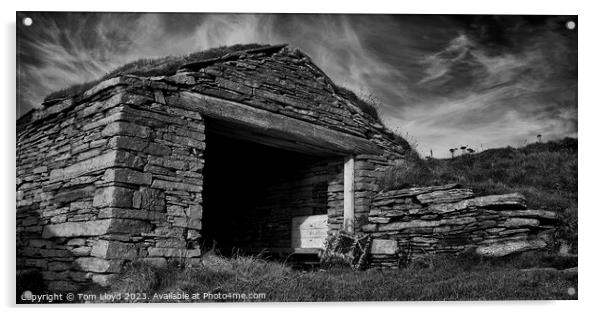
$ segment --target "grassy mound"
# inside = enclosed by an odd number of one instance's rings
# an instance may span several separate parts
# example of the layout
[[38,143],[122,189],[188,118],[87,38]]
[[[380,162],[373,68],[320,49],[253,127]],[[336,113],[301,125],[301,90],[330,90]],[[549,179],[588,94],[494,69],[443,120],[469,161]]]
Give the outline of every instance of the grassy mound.
[[560,214],[562,225],[558,231],[558,237],[573,244],[575,250],[577,245],[577,204],[578,200],[577,179],[577,160],[578,144],[577,139],[567,138],[562,140],[531,144],[520,148],[511,147],[487,150],[476,154],[464,155],[451,159],[422,159],[414,155],[405,162],[391,168],[383,180],[382,185],[383,189],[392,189],[416,186],[458,183],[475,190],[477,195],[500,194],[518,192],[525,195],[529,207],[555,211]]

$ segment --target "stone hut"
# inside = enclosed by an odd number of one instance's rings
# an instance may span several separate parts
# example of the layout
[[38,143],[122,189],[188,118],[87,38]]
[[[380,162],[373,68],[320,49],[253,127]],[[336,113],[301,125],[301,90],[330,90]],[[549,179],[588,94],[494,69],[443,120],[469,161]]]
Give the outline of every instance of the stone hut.
[[104,284],[130,260],[142,260],[161,266],[171,260],[199,261],[202,247],[214,242],[216,247],[227,251],[235,247],[247,252],[268,249],[275,252],[310,251],[321,246],[327,234],[342,229],[353,231],[366,224],[372,196],[378,191],[378,182],[385,168],[402,159],[409,146],[363,110],[357,100],[339,88],[303,53],[280,44],[232,52],[220,57],[183,64],[173,74],[156,76],[119,75],[103,81],[88,89],[60,99],[46,101],[42,107],[22,116],[17,125],[17,269],[39,269],[52,289],[69,290],[91,281]]
[[367,233],[371,237],[370,266],[395,268],[405,258],[434,253],[455,253],[475,248],[482,255],[499,256],[514,252],[544,247],[557,215],[552,212],[528,209],[523,197],[516,194],[476,197],[471,190],[450,185],[379,192],[379,183],[387,168],[403,160],[410,149],[407,143],[383,126],[354,95],[336,86],[305,54],[282,45],[231,51],[218,57],[183,63],[168,73],[137,75],[117,75],[64,97],[51,100],[17,120],[17,270],[40,270],[50,290],[67,291],[92,282],[104,285],[130,261],[137,260],[160,266],[171,261],[193,263],[200,260],[202,249],[213,246],[225,253],[237,248],[248,254],[266,250],[273,253],[314,253],[322,247],[327,235],[340,231]]

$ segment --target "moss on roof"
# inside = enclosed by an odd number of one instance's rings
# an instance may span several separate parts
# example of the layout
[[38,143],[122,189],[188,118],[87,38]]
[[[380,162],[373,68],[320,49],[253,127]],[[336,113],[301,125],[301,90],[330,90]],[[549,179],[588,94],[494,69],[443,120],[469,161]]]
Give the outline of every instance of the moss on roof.
[[[177,70],[188,65],[201,64],[205,62],[210,62],[215,59],[224,57],[230,53],[246,51],[251,51],[271,47],[281,47],[262,44],[250,43],[252,44],[238,44],[230,46],[222,46],[182,56],[169,56],[160,58],[148,59],[140,59],[123,65],[108,73],[96,80],[74,85],[64,89],[50,93],[49,95],[45,97],[44,102],[66,98],[83,92],[105,80],[124,75],[133,75],[142,77],[165,76],[169,76],[175,74]],[[375,105],[371,102],[365,100],[357,96],[354,92],[333,83],[336,92],[354,103],[366,114],[381,124],[383,124],[379,116]]]
[[64,89],[49,94],[44,100],[45,101],[64,98],[84,91],[105,80],[124,75],[132,75],[144,77],[160,76],[163,75],[167,76],[175,74],[178,69],[187,64],[222,57],[229,53],[266,47],[271,45],[253,44],[237,44],[237,45],[217,47],[183,56],[170,56],[152,59],[140,59],[126,64],[108,73],[99,79],[81,84],[74,85]]

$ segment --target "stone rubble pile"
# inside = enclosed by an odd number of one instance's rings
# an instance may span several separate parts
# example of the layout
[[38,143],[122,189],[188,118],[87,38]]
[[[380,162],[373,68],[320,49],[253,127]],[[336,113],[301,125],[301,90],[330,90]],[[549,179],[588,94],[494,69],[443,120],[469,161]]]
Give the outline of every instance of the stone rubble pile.
[[528,209],[524,197],[518,193],[475,197],[472,190],[461,188],[456,184],[449,185],[413,188],[381,192],[374,197],[369,214],[368,223],[362,227],[362,231],[370,234],[374,238],[371,250],[371,266],[382,267],[396,267],[403,261],[426,255],[441,253],[456,253],[472,249],[482,256],[502,256],[517,252],[542,248],[547,245],[547,241],[557,219],[556,213],[549,211]]

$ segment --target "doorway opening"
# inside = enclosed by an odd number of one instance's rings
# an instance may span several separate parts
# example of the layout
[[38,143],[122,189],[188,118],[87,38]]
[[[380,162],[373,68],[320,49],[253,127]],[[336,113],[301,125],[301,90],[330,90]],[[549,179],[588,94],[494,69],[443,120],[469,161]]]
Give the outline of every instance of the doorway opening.
[[297,248],[320,248],[327,234],[328,185],[336,175],[333,166],[342,164],[342,157],[304,152],[302,148],[294,151],[294,144],[288,142],[286,146],[278,146],[282,141],[269,139],[269,135],[260,135],[236,125],[213,119],[207,119],[205,124],[206,148],[204,153],[205,163],[203,174],[203,203],[202,234],[205,245],[213,245],[221,254],[228,255],[238,251],[246,253],[268,252],[273,253],[292,253]]

